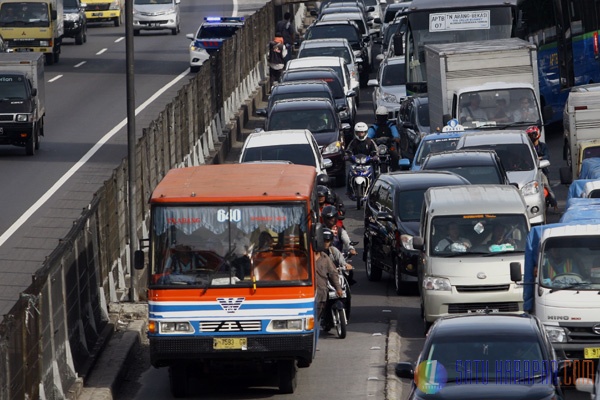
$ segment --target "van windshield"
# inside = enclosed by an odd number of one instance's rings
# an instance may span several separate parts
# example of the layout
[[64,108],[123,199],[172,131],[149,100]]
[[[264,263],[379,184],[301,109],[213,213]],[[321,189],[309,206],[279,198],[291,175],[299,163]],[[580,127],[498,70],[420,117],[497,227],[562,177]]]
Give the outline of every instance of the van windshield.
[[445,216],[435,217],[432,221],[430,232],[430,254],[438,256],[454,256],[462,254],[487,254],[491,255],[509,252],[523,252],[528,231],[527,221],[525,215],[517,215],[471,214],[467,215]]
[[554,289],[589,290],[599,291],[600,287],[600,247],[596,236],[588,236],[562,237],[550,237],[544,244],[540,259],[540,264],[538,268],[538,273],[541,285]]

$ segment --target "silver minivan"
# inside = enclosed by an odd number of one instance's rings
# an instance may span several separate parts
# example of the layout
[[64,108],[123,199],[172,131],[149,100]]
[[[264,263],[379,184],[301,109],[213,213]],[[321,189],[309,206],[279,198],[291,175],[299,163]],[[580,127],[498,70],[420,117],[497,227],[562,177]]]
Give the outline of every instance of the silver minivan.
[[180,0],[134,0],[133,5],[133,23],[134,35],[138,36],[142,30],[170,30],[173,35],[177,35],[180,31]]

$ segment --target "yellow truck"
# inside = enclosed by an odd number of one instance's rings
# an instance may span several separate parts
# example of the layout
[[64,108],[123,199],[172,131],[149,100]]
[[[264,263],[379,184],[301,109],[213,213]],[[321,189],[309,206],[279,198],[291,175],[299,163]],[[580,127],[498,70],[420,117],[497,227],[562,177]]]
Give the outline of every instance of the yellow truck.
[[88,22],[103,22],[112,21],[116,27],[120,26],[122,24],[122,20],[124,13],[124,2],[120,0],[86,0],[85,14]]
[[64,33],[63,6],[63,0],[0,0],[0,34],[6,43],[8,52],[40,52],[45,54],[46,64],[50,65],[58,62],[61,51],[62,37]]

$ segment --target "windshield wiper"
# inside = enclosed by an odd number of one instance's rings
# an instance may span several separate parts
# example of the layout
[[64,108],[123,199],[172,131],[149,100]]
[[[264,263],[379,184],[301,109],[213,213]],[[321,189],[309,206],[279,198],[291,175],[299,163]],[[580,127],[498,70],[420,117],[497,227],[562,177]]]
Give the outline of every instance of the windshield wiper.
[[544,378],[546,378],[549,376],[546,374],[535,374],[537,375],[526,376],[516,379],[515,382],[519,382],[532,381]]
[[519,121],[501,125],[497,125],[496,128],[503,129],[511,128],[515,126],[529,124],[529,125],[538,123],[539,119],[538,121]]
[[519,250],[505,250],[501,251],[494,252],[482,253],[487,257],[502,254],[512,253],[510,254],[517,253],[523,253],[523,251]]
[[568,290],[586,286],[593,284],[592,282],[584,281],[583,282],[579,282],[563,287],[554,288],[549,291],[549,293],[558,292],[556,291],[564,290]]

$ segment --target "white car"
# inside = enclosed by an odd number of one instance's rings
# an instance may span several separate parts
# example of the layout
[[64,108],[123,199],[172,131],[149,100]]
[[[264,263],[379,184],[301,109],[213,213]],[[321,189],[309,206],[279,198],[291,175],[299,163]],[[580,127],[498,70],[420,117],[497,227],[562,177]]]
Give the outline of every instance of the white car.
[[368,81],[368,86],[374,87],[373,94],[373,106],[375,111],[380,106],[385,106],[390,113],[390,118],[397,118],[400,107],[400,103],[406,96],[406,69],[404,56],[389,57],[383,61],[380,66],[377,74],[377,78]]
[[298,51],[297,58],[315,57],[322,56],[327,56],[342,57],[345,61],[350,74],[351,87],[356,93],[356,98],[357,106],[359,105],[360,89],[359,81],[360,61],[355,56],[353,51],[348,41],[344,38],[332,38],[328,39],[320,39],[304,40],[301,44]]
[[133,5],[133,32],[135,36],[138,36],[142,30],[170,30],[173,35],[177,35],[180,31],[180,0],[134,0]]
[[262,131],[251,133],[245,140],[239,159],[239,163],[252,162],[273,162],[288,161],[294,164],[314,166],[318,175],[327,174],[326,169],[332,167],[332,161],[329,159],[323,159],[317,143],[312,134],[309,130],[281,130],[279,131]]
[[[285,71],[302,68],[321,67],[327,67],[332,69],[339,76],[348,99],[348,109],[352,121],[354,121],[357,105],[355,100],[356,98],[356,93],[353,89],[349,70],[344,59],[340,57],[326,56],[322,56],[316,57],[299,58],[291,60],[287,63]],[[352,92],[355,94],[351,96],[347,95]]]
[[198,72],[203,62],[210,58],[210,54],[218,51],[221,47],[224,41],[232,37],[244,24],[244,17],[204,17],[205,22],[199,28],[196,34],[189,33],[185,36],[193,42],[190,45],[190,72]]

